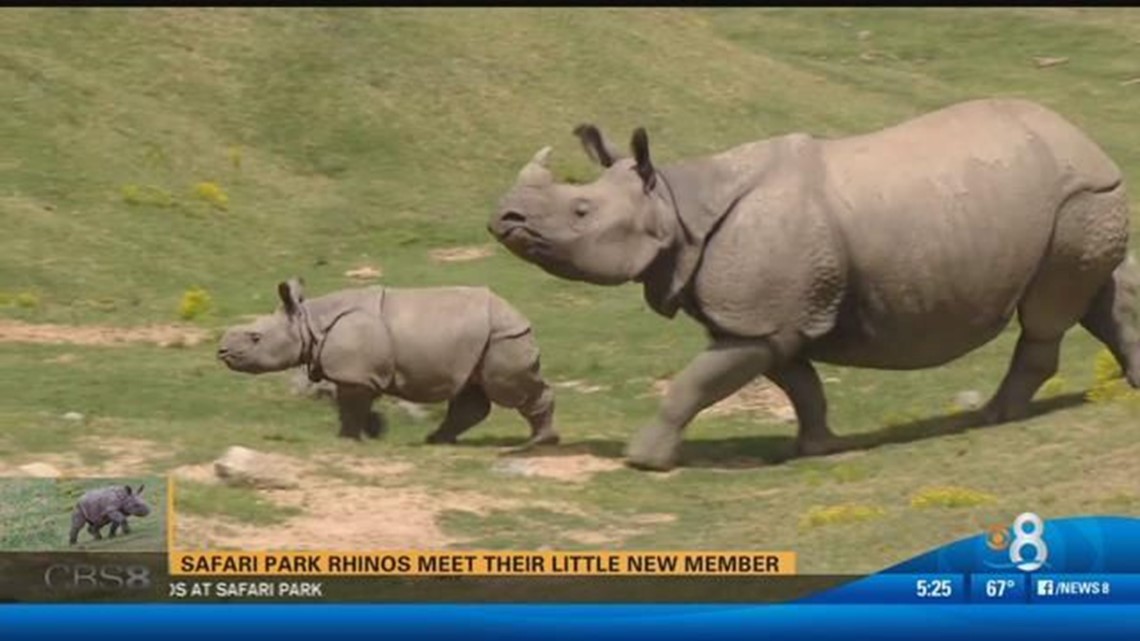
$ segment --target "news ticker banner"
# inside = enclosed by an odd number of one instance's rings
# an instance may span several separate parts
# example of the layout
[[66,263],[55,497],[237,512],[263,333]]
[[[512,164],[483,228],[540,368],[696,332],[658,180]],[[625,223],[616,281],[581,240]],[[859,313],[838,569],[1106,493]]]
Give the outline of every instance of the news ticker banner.
[[300,601],[437,603],[442,602],[494,603],[717,602],[760,603],[785,602],[854,580],[853,576],[795,575],[795,554],[755,552],[503,552],[386,551],[380,552],[177,552],[172,554],[14,553],[0,555],[0,602],[50,602],[83,600],[181,602],[248,601],[257,602]]
[[165,554],[48,553],[0,555],[0,600],[31,602],[78,600],[193,601],[496,602],[702,602],[838,604],[1048,604],[1053,603],[1140,604],[1140,519],[1099,517],[1046,520],[1028,512],[1005,524],[994,524],[979,534],[942,547],[867,577],[799,575],[793,552],[720,552],[686,551],[616,552],[391,551],[373,552],[176,552]]
[[516,551],[394,551],[372,552],[222,552],[170,552],[170,574],[174,576],[244,576],[263,575],[286,576],[751,576],[796,575],[796,556],[794,552],[610,551],[561,552],[557,551],[520,552]]

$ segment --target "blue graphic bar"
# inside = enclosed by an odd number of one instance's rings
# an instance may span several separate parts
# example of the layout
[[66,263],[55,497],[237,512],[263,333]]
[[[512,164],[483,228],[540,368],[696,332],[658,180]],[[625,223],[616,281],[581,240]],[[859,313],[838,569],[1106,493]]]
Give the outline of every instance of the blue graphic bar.
[[1107,574],[877,574],[801,600],[805,604],[965,604],[1121,604],[1140,605],[1140,574]]
[[1075,605],[1056,607],[1011,604],[1005,607],[882,605],[835,606],[777,605],[656,605],[602,606],[406,605],[34,605],[0,605],[0,636],[6,641],[70,641],[90,637],[93,631],[121,631],[130,638],[187,641],[260,638],[286,641],[331,638],[347,641],[388,641],[402,638],[512,641],[516,639],[588,639],[598,641],[651,637],[659,641],[703,639],[765,640],[802,639],[845,641],[868,638],[940,640],[946,639],[1047,641],[1075,636],[1099,641],[1140,639],[1140,607]]
[[961,604],[967,602],[965,575],[959,574],[877,574],[801,600],[800,603],[831,604]]
[[1029,596],[1030,602],[1036,604],[1140,604],[1140,574],[1033,574]]

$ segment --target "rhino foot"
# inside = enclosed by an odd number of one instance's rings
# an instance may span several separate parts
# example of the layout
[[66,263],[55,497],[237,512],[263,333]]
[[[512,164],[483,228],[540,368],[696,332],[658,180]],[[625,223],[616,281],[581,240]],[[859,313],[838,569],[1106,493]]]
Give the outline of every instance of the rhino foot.
[[560,435],[552,431],[533,436],[521,445],[509,447],[502,451],[502,454],[507,455],[522,453],[529,451],[542,446],[552,446],[560,444]]
[[1126,375],[1126,379],[1131,387],[1134,389],[1140,389],[1140,350],[1138,350],[1136,360],[1138,363],[1127,370]]
[[560,443],[561,439],[559,434],[553,431],[549,431],[532,436],[524,445],[527,447],[536,447],[546,445],[556,445]]
[[1030,415],[1029,406],[1019,408],[1013,407],[1003,403],[991,402],[982,408],[979,413],[978,427],[989,427],[1020,420],[1026,418]]
[[632,468],[647,471],[669,471],[676,466],[680,449],[681,437],[679,430],[672,429],[656,425],[652,425],[642,429],[634,436],[626,450],[626,465]]
[[425,440],[425,443],[434,445],[443,444],[457,444],[457,436],[453,434],[441,433],[437,431],[428,435]]
[[795,452],[798,457],[803,457],[824,456],[836,453],[844,450],[844,444],[841,439],[833,435],[818,437],[808,439],[802,438],[796,440],[795,447]]
[[373,411],[370,416],[368,423],[364,430],[366,435],[371,438],[380,438],[386,430],[387,426],[384,417]]

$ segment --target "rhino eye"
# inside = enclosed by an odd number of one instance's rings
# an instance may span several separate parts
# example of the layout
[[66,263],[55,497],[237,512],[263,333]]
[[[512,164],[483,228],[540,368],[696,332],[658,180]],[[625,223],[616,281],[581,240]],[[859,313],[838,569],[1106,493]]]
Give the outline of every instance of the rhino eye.
[[261,334],[257,333],[250,333],[249,337],[252,343],[256,344],[260,341],[262,337]]
[[574,209],[575,214],[580,217],[584,216],[589,213],[591,207],[589,201],[581,200],[576,202]]

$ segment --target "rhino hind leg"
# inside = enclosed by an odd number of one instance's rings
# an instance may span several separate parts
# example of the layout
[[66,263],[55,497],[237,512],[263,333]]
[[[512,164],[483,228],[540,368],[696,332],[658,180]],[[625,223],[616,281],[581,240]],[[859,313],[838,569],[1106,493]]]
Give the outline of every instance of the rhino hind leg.
[[639,430],[631,440],[626,450],[626,464],[637,469],[660,471],[672,469],[677,464],[684,429],[700,411],[730,395],[758,376],[766,374],[776,361],[776,352],[767,339],[714,339],[710,348],[699,354],[671,381],[655,421]]
[[539,393],[518,408],[519,413],[526,419],[531,429],[531,435],[529,439],[522,447],[527,448],[543,445],[557,445],[560,441],[560,436],[555,429],[553,423],[555,400],[555,396],[552,388],[543,382]]
[[561,440],[554,426],[554,391],[545,381],[542,374],[539,349],[532,333],[528,332],[522,335],[505,338],[493,339],[489,345],[480,367],[480,378],[489,398],[498,406],[517,410],[528,423],[531,433],[529,439],[522,445],[523,449],[535,446],[556,444]]
[[69,534],[69,544],[73,545],[78,542],[78,533],[82,530],[85,523],[85,520],[80,510],[76,509],[73,513],[71,521],[71,526]]
[[1029,415],[1032,398],[1043,384],[1057,372],[1061,343],[1060,337],[1049,340],[1035,340],[1030,338],[1023,332],[1019,338],[1008,370],[997,392],[982,410],[983,424],[991,425],[1023,419]]
[[830,454],[841,448],[841,443],[828,426],[827,415],[827,402],[822,382],[814,366],[806,359],[798,358],[768,373],[767,377],[787,395],[794,408],[798,424],[798,432],[796,444],[796,453],[801,456],[816,456]]
[[1107,347],[1121,367],[1130,385],[1134,388],[1140,388],[1140,267],[1131,257],[1117,269],[1109,282],[1099,291],[1081,322],[1084,328]]
[[460,435],[484,420],[489,414],[491,407],[491,402],[484,390],[479,385],[469,384],[462,389],[448,404],[446,416],[440,426],[425,439],[428,444],[455,444]]
[[1018,321],[1022,329],[1007,373],[995,395],[982,410],[983,423],[991,424],[1022,419],[1029,415],[1031,400],[1042,384],[1057,372],[1062,337],[1079,322],[1104,341],[1126,365],[1130,351],[1120,319],[1118,300],[1122,260],[1126,259],[1128,231],[1127,199],[1120,185],[1104,192],[1084,191],[1073,195],[1058,211],[1053,237],[1037,272],[1018,304]]

